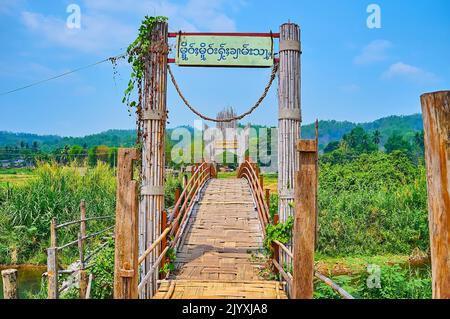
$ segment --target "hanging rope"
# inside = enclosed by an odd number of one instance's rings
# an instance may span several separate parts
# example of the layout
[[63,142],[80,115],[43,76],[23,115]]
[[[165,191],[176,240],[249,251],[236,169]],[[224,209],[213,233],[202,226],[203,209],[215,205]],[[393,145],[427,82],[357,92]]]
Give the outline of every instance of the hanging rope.
[[172,82],[176,90],[186,106],[195,114],[204,120],[219,123],[230,122],[242,119],[250,114],[257,108],[258,108],[267,95],[268,92],[271,87],[274,80],[276,76],[278,69],[278,62],[275,62],[273,66],[269,82],[266,86],[264,91],[261,96],[258,100],[253,107],[252,107],[246,112],[240,115],[231,118],[221,119],[212,118],[204,115],[195,109],[187,100],[182,93],[175,79],[171,69],[169,65],[167,65],[168,71]]

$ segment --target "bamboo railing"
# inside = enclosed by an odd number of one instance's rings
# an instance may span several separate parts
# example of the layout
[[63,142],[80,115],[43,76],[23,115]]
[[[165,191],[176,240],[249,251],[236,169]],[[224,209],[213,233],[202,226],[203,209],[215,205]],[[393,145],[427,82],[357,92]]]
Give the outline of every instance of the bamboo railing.
[[[247,158],[240,166],[237,173],[238,178],[243,178],[247,180],[252,192],[255,204],[261,222],[264,238],[266,235],[266,228],[271,221],[274,226],[279,223],[279,214],[274,214],[272,222],[269,209],[270,207],[270,190],[266,188],[265,193],[263,190],[264,180],[259,168],[255,163],[250,162]],[[287,284],[288,289],[293,286],[294,277],[292,273],[285,269],[282,264],[281,257],[282,255],[287,256],[291,263],[296,259],[292,251],[284,244],[277,240],[273,240],[271,244],[273,253],[272,262],[274,272],[280,275]],[[331,288],[344,299],[355,299],[349,293],[330,279],[314,269],[314,277],[324,283]]]
[[270,204],[268,199],[270,195],[268,188],[264,193],[263,186],[263,177],[260,173],[258,166],[254,163],[252,163],[247,159],[239,166],[237,173],[237,178],[243,178],[247,180],[252,192],[258,214],[261,222],[264,237],[266,233],[266,228],[270,221],[270,215],[269,208]]
[[[71,221],[64,223],[58,225],[56,218],[52,218],[50,226],[50,246],[47,250],[47,272],[46,272],[48,283],[48,299],[59,299],[59,293],[68,288],[67,286],[59,287],[59,282],[58,278],[60,274],[70,274],[78,272],[79,294],[80,299],[85,299],[90,295],[89,287],[90,289],[89,280],[92,281],[92,275],[89,279],[86,273],[87,265],[90,259],[104,248],[106,243],[103,244],[86,256],[85,253],[87,240],[96,237],[114,229],[114,225],[90,234],[86,234],[87,222],[101,220],[111,220],[116,216],[110,216],[86,217],[86,207],[84,199],[80,204],[80,220]],[[74,245],[78,246],[80,266],[78,269],[59,269],[58,260],[58,253],[65,249]],[[78,224],[80,228],[77,239],[67,243],[58,246],[58,230]]]
[[[160,253],[155,262],[147,273],[143,275],[142,279],[138,285],[139,294],[145,286],[147,281],[160,267],[166,263],[166,256],[170,248],[176,250],[187,223],[189,215],[194,205],[198,200],[199,193],[209,179],[217,177],[217,171],[213,164],[205,162],[201,164],[193,167],[192,175],[181,193],[176,195],[176,202],[171,214],[163,213],[161,224],[161,234],[151,245],[138,259],[138,265],[141,265],[144,261],[155,249],[160,248]],[[169,242],[168,238],[171,238],[170,243]]]

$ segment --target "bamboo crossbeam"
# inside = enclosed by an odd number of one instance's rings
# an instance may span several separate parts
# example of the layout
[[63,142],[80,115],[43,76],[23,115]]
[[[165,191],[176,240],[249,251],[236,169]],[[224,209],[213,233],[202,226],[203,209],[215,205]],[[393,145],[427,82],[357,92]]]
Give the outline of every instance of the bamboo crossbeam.
[[84,237],[81,238],[82,240],[89,239],[93,237],[97,236],[103,233],[107,232],[107,231],[115,228],[115,225],[114,225],[112,226],[111,226],[107,228],[102,230],[95,233],[93,233]]
[[78,244],[78,240],[78,239],[71,242],[65,244],[65,245],[58,247],[56,247],[57,250],[61,250],[70,246],[75,245],[73,244]]
[[138,264],[140,265],[145,259],[161,242],[167,235],[171,229],[173,225],[169,225],[156,241],[144,252],[142,256],[140,256],[138,260]]
[[283,244],[277,240],[273,240],[273,242],[279,246],[289,257],[293,259],[294,257],[291,251]]
[[55,228],[58,229],[75,224],[77,224],[88,221],[97,220],[112,219],[116,217],[112,215],[108,215],[110,216],[105,216],[93,217],[82,219],[74,221],[67,222],[56,226]]
[[356,299],[341,287],[334,282],[329,278],[316,271],[315,270],[314,276],[323,282],[335,291],[345,299]]
[[293,278],[291,274],[287,273],[275,259],[272,259],[272,261],[274,265],[277,269],[284,279],[288,284],[290,287],[292,284],[292,282]]

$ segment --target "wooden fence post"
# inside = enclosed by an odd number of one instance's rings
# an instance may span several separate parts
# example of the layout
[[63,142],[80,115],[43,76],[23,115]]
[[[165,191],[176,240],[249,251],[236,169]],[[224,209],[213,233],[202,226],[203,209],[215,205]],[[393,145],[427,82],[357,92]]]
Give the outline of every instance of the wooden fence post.
[[85,202],[83,199],[80,203],[80,230],[78,246],[79,250],[80,265],[79,278],[79,295],[80,299],[85,299],[86,295],[88,280],[87,274],[85,269],[84,252],[85,241],[86,233],[86,207]]
[[118,162],[116,202],[115,250],[114,285],[114,299],[138,299],[138,253],[138,198],[137,181],[133,180],[133,162],[138,159],[138,153],[136,149],[119,149],[118,154]]
[[4,270],[1,272],[3,283],[3,293],[4,299],[17,299],[19,298],[18,293],[18,281],[17,270],[15,269],[7,269],[9,270]]
[[424,129],[425,153],[427,168],[428,196],[430,241],[432,270],[432,277],[433,299],[450,299],[450,91],[443,91],[421,95],[421,99]]
[[295,195],[295,214],[293,234],[293,253],[294,257],[293,264],[293,280],[292,295],[293,299],[313,299],[314,261],[315,239],[315,229],[317,209],[316,205],[317,189],[317,170],[316,161],[318,153],[317,144],[315,140],[301,140],[298,142],[299,160],[299,170],[296,174]]
[[58,249],[57,246],[57,240],[56,219],[52,218],[50,226],[50,248],[47,249],[47,268],[48,290],[48,299],[58,299],[59,294],[58,287],[58,272],[57,253]]

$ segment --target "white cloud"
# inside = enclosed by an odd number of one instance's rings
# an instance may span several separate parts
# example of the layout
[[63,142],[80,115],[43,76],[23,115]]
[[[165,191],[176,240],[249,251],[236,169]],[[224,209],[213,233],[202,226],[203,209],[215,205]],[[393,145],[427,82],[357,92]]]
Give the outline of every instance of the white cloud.
[[236,11],[246,3],[241,0],[224,1],[226,0],[190,0],[183,4],[176,4],[166,0],[124,0],[120,1],[100,0],[84,0],[85,5],[88,9],[102,12],[119,13],[127,13],[136,16],[139,20],[145,15],[157,15],[169,17],[169,27],[175,30],[198,31],[198,30],[207,31],[235,31],[236,27],[234,20],[225,13],[225,8],[231,8],[232,11]]
[[66,21],[55,17],[42,15],[42,14],[30,12],[22,12],[22,23],[30,30],[41,36],[46,40],[55,44],[85,52],[90,52],[99,53],[105,50],[118,50],[120,45],[122,45],[131,39],[136,31],[131,27],[118,23],[109,17],[100,15],[94,16],[83,14],[81,18],[82,25],[81,29],[69,29],[66,25]]
[[0,5],[0,14],[9,14],[13,12],[17,7],[21,6],[23,1],[21,0],[1,0]]
[[85,52],[105,54],[107,50],[119,50],[132,41],[136,34],[138,25],[145,15],[160,15],[169,17],[169,28],[173,31],[181,30],[186,31],[236,31],[235,21],[224,12],[227,7],[232,11],[246,4],[241,0],[230,1],[218,0],[190,0],[184,4],[176,4],[167,0],[123,0],[119,1],[101,0],[85,0],[81,6],[81,29],[67,29],[65,17],[59,18],[29,11],[22,12],[22,22],[30,30],[50,43]]
[[392,47],[392,42],[385,40],[375,40],[370,43],[364,47],[359,55],[354,58],[354,63],[360,65],[383,61],[388,58],[387,50]]
[[398,62],[390,66],[388,70],[383,73],[382,78],[387,79],[402,78],[414,81],[427,82],[433,82],[437,80],[437,76],[430,72],[424,70],[418,67],[406,64],[402,62]]

